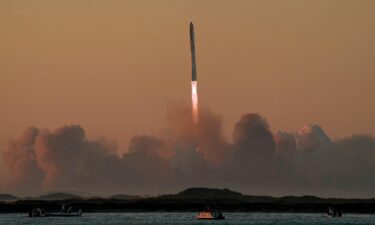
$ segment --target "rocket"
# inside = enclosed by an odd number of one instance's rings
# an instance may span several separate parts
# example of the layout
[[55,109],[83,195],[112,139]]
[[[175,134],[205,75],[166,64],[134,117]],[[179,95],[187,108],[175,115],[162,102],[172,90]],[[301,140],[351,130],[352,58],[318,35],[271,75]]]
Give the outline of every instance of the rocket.
[[192,71],[192,79],[191,84],[192,90],[191,95],[192,93],[192,118],[194,123],[196,124],[198,121],[198,100],[197,83],[196,64],[195,52],[195,48],[194,31],[193,23],[191,21],[190,26],[190,41],[191,51]]
[[194,27],[192,21],[190,24],[190,39],[191,53],[192,69],[192,81],[196,81],[197,79],[196,66],[195,49],[194,31]]

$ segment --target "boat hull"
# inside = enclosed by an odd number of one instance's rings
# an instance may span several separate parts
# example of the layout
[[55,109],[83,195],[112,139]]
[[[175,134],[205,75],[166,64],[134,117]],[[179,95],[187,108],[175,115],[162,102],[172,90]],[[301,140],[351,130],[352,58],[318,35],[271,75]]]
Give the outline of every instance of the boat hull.
[[201,218],[197,217],[197,219],[202,220],[221,220],[225,219],[225,217],[219,218]]
[[77,213],[74,214],[70,214],[64,213],[65,214],[55,213],[47,213],[43,216],[48,217],[78,217],[82,215]]

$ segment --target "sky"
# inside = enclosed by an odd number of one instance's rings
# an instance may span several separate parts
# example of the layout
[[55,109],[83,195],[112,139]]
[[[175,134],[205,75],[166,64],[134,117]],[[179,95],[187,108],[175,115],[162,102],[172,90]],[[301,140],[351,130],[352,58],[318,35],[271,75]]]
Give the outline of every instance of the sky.
[[[375,90],[374,86],[375,80],[375,2],[370,0],[299,1],[295,0],[277,1],[206,0],[202,1],[165,0],[153,1],[121,1],[117,0],[95,1],[0,0],[0,152],[5,152],[12,148],[9,140],[18,138],[31,126],[41,129],[49,129],[51,134],[61,127],[79,125],[90,139],[107,139],[116,146],[117,155],[128,152],[132,137],[139,135],[156,136],[164,132],[169,104],[190,103],[190,67],[189,22],[194,21],[197,60],[199,104],[218,115],[224,139],[232,139],[234,126],[244,113],[260,113],[268,122],[270,131],[275,133],[281,130],[293,133],[307,124],[318,124],[331,140],[342,139],[355,134],[375,135]],[[8,177],[7,164],[0,162],[0,176]]]

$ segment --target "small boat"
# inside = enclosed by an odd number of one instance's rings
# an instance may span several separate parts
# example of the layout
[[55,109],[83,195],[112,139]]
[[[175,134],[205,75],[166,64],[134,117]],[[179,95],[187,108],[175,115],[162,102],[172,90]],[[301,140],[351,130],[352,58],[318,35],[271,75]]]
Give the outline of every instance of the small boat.
[[49,213],[45,212],[45,210],[41,208],[33,208],[33,209],[29,211],[29,217],[77,217],[82,215],[82,210],[80,209],[76,212],[74,212],[73,213],[71,205],[70,207],[66,209],[64,204],[62,204],[62,207],[60,211],[58,212]]
[[200,212],[198,214],[196,218],[199,219],[214,220],[225,219],[225,218],[222,212],[218,210],[214,210],[208,209],[208,210]]
[[329,207],[328,212],[325,216],[324,214],[324,217],[334,218],[338,217],[342,217],[342,211],[338,210],[336,210],[332,207]]

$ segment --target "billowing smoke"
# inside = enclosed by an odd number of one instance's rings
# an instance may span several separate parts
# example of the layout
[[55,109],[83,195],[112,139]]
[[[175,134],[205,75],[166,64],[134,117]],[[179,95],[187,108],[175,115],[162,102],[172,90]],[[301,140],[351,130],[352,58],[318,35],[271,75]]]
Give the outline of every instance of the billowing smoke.
[[273,154],[275,150],[275,144],[272,133],[270,130],[269,126],[265,119],[260,116],[262,115],[252,113],[248,113],[243,115],[240,119],[235,125],[233,135],[233,139],[234,145],[236,149],[236,154],[246,155],[254,159],[262,160],[270,158]]
[[17,189],[18,192],[23,193],[34,193],[40,190],[42,181],[44,176],[43,171],[38,167],[35,148],[35,144],[36,138],[39,134],[40,131],[37,128],[31,127],[26,129],[17,140],[10,140],[8,144],[7,148],[3,153],[3,158],[6,165],[11,175],[10,178],[9,189],[12,190]]
[[139,135],[131,139],[127,152],[120,156],[118,146],[114,142],[104,139],[93,140],[87,137],[84,129],[78,125],[63,126],[54,130],[42,130],[35,128],[29,128],[18,138],[10,141],[2,156],[11,178],[7,186],[10,193],[36,193],[44,191],[67,191],[72,190],[106,194],[115,193],[163,193],[179,191],[184,188],[194,186],[227,187],[251,194],[273,195],[312,194],[323,196],[366,197],[375,195],[375,138],[367,135],[357,135],[333,141],[319,125],[306,125],[296,132],[280,131],[273,133],[266,119],[259,114],[253,113],[244,114],[234,126],[232,140],[227,139],[222,133],[222,118],[206,108],[200,108],[199,123],[195,123],[191,116],[191,107],[172,103],[167,109],[166,126],[159,136]]
[[82,181],[90,182],[91,176],[95,175],[100,176],[102,172],[106,170],[106,168],[115,165],[117,157],[114,153],[116,146],[105,140],[88,140],[82,127],[75,125],[65,126],[52,131],[43,131],[36,137],[35,146],[35,152],[38,165],[40,169],[44,171],[43,187],[44,187],[48,190],[55,190],[61,188],[65,190],[75,185],[81,185]]

